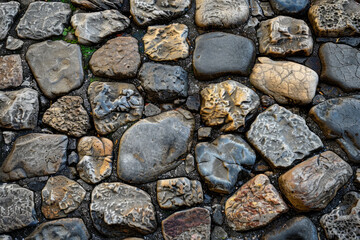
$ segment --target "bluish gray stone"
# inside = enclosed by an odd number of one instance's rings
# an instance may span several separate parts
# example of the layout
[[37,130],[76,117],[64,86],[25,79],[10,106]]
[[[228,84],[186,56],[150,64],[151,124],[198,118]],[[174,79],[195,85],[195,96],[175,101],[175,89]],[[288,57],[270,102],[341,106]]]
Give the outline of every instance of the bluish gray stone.
[[279,15],[292,15],[296,16],[297,15],[301,15],[306,13],[310,6],[310,0],[270,0],[270,3],[275,13]]

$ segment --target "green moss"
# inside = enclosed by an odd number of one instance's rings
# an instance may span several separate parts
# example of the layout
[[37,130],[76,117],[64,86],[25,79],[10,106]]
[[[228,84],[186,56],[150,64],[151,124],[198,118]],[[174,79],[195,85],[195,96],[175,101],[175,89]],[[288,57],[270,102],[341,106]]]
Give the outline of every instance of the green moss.
[[87,60],[88,60],[97,49],[95,47],[89,46],[80,45],[81,51],[84,59]]
[[100,81],[101,79],[97,77],[91,77],[90,79],[90,83],[97,81]]

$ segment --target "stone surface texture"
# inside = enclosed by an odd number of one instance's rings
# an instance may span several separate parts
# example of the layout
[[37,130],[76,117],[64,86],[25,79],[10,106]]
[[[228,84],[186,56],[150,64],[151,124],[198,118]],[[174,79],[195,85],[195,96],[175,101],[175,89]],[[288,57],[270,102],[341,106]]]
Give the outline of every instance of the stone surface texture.
[[0,40],[1,40],[5,39],[14,21],[15,16],[17,15],[20,9],[20,3],[15,1],[8,1],[10,2],[6,2],[0,3],[0,17],[1,15],[0,24]]
[[[0,89],[4,89],[12,87],[16,87],[20,86],[23,81],[23,70],[20,55],[16,54],[12,55],[2,56],[0,58]],[[1,8],[1,3],[0,5],[0,10]]]
[[296,16],[302,15],[306,13],[310,6],[311,1],[309,0],[269,0],[270,3],[272,8],[276,14],[281,15],[289,15]]
[[14,38],[15,37],[9,36],[6,41],[6,49],[9,50],[17,50],[21,49],[24,43],[22,40]]
[[75,6],[79,6],[81,8],[93,11],[99,11],[104,10],[115,9],[119,10],[122,8],[125,1],[123,0],[71,0],[71,3],[75,5]]

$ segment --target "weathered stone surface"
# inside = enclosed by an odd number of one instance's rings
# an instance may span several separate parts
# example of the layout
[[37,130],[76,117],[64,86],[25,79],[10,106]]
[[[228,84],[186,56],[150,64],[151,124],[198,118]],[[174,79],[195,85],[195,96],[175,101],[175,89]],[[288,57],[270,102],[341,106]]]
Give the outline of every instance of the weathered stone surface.
[[60,98],[48,109],[44,113],[42,121],[46,124],[59,131],[75,137],[80,137],[86,134],[87,130],[91,127],[89,117],[83,105],[83,99],[78,96],[65,96]]
[[31,129],[35,128],[37,124],[39,108],[38,93],[37,91],[29,88],[25,88],[20,90],[14,91],[0,91],[0,127],[13,129],[17,130],[24,129]]
[[102,41],[106,37],[114,33],[122,31],[128,27],[130,23],[130,21],[126,16],[122,15],[119,11],[115,10],[105,10],[105,11],[90,13],[77,13],[72,16],[71,21],[71,25],[75,30],[75,34],[80,44],[89,45],[98,43]]
[[15,17],[18,13],[20,9],[20,3],[15,1],[10,1],[8,2],[0,3],[0,17],[1,15],[0,22],[0,40],[4,40],[7,35],[13,23]]
[[173,209],[182,206],[186,206],[190,207],[203,202],[203,194],[202,187],[200,182],[196,180],[190,180],[184,176],[180,178],[176,178],[163,180],[157,180],[157,200],[161,208],[169,209]]
[[266,1],[267,2],[260,2],[260,7],[261,7],[264,14],[264,16],[269,18],[274,17],[275,14],[271,6],[270,2]]
[[22,40],[14,38],[11,36],[9,36],[6,41],[6,49],[9,50],[16,50],[21,49],[24,43]]
[[347,192],[339,205],[329,213],[322,216],[320,220],[320,223],[323,228],[328,239],[341,239],[354,240],[359,239],[360,233],[360,192]]
[[90,136],[81,138],[79,142],[77,147],[80,160],[77,165],[77,169],[80,176],[85,182],[95,184],[110,176],[112,171],[112,160],[113,156],[112,153],[113,149],[113,145],[112,141],[106,138],[99,138]]
[[348,92],[358,90],[360,89],[360,51],[355,48],[349,46],[344,44],[325,43],[320,47],[319,51],[319,55],[321,62],[322,67],[321,78],[322,81],[335,85]]
[[132,15],[134,20],[137,24],[142,26],[151,25],[157,22],[167,20],[165,21],[169,21],[184,14],[190,6],[191,1],[190,0],[166,1],[157,0],[153,1],[145,0],[130,0],[130,11]]
[[121,126],[127,124],[125,123],[136,121],[141,118],[144,105],[144,100],[134,85],[132,84],[116,82],[93,82],[88,89],[88,94],[92,109],[92,114],[94,121],[95,127],[98,133],[104,135],[116,131]]
[[198,143],[195,148],[196,160],[199,173],[205,180],[210,190],[221,193],[230,193],[233,189],[234,186],[237,181],[239,172],[243,169],[244,165],[254,165],[256,158],[256,154],[251,148],[240,136],[229,134],[227,135],[222,135],[216,139],[211,143]]
[[0,89],[5,89],[11,87],[16,87],[20,86],[23,80],[23,70],[21,62],[21,58],[19,54],[15,54],[13,55],[1,56],[0,59]]
[[246,22],[248,18],[250,13],[249,4],[247,0],[231,0],[227,1],[215,0],[196,0],[195,22],[197,26],[205,28],[215,27],[216,28],[230,28],[235,27],[242,24]]
[[49,2],[37,1],[30,4],[20,21],[16,28],[17,33],[19,37],[24,38],[28,38],[36,40],[39,40],[58,35],[62,34],[65,26],[68,22],[72,12],[69,4],[58,2]]
[[110,40],[105,43],[101,48],[94,52],[89,62],[89,65],[94,75],[104,77],[119,79],[126,79],[135,77],[141,62],[138,46],[138,40],[130,36],[128,37],[118,37]]
[[250,76],[250,82],[258,89],[266,94],[273,96],[278,103],[283,104],[300,104],[302,105],[311,103],[312,100],[315,95],[318,82],[318,76],[316,72],[306,66],[296,63],[288,61],[274,61],[266,57],[258,57],[258,63],[256,63]]
[[228,80],[217,84],[211,84],[200,92],[202,98],[200,114],[206,125],[210,126],[225,125],[220,129],[223,131],[233,131],[245,126],[247,120],[255,114],[260,103],[260,100],[258,96],[254,91],[238,82],[232,80]]
[[137,77],[141,80],[141,84],[146,92],[148,98],[152,101],[169,102],[178,98],[187,97],[188,85],[188,74],[182,67],[178,66],[174,66],[161,64],[151,63],[144,63],[141,68]]
[[308,218],[303,216],[298,216],[300,217],[295,217],[289,220],[283,225],[281,227],[277,227],[263,236],[261,240],[287,240],[291,239],[304,240],[319,240],[318,235],[316,227],[312,221]]
[[323,145],[319,137],[309,130],[304,119],[281,106],[274,104],[265,111],[259,114],[246,134],[249,141],[274,168],[289,167],[295,160],[302,159],[314,151],[324,146]]
[[35,133],[31,133],[17,138],[13,146],[11,151],[3,163],[0,170],[0,179],[3,181],[11,181],[25,178],[48,175],[56,173],[66,162],[66,151],[68,139],[65,135],[56,135]]
[[319,126],[327,139],[335,139],[337,142],[346,153],[351,161],[358,163],[360,162],[360,131],[359,127],[360,121],[360,96],[356,95],[350,97],[330,99],[313,107],[309,113],[312,118]]
[[237,231],[244,231],[261,227],[266,225],[278,216],[289,209],[275,188],[270,182],[269,178],[263,174],[259,174],[243,185],[241,187],[237,192],[226,201],[225,208],[225,213],[228,224],[231,228]]
[[143,38],[144,44],[145,52],[151,60],[158,61],[165,61],[176,60],[182,58],[186,58],[189,54],[189,46],[186,40],[188,35],[188,28],[185,24],[173,23],[175,24],[165,25],[149,26],[146,33]]
[[208,80],[216,78],[220,76],[231,74],[238,74],[244,76],[248,76],[255,61],[256,49],[254,42],[247,38],[241,36],[220,32],[212,32],[198,36],[195,41],[195,48],[193,56],[193,65],[195,77],[201,80]]
[[18,229],[28,226],[33,225],[37,223],[34,200],[34,193],[26,188],[23,188],[16,184],[8,184],[4,183],[0,185],[0,233],[7,232]]
[[81,86],[83,82],[84,76],[82,65],[82,57],[79,45],[68,43],[64,41],[46,41],[34,44],[29,47],[26,55],[26,59],[42,92],[49,98],[54,98],[58,96],[63,95]]
[[169,217],[162,221],[162,232],[165,240],[186,239],[210,240],[211,223],[211,219],[209,210],[202,208],[193,208],[191,209],[177,212],[169,216]]
[[202,127],[198,129],[198,140],[203,140],[207,139],[211,137],[211,133],[212,129],[211,127]]
[[154,231],[157,226],[156,221],[155,210],[149,194],[138,188],[118,182],[113,182],[111,183],[102,183],[96,186],[92,192],[90,208],[92,219],[97,230],[107,236],[121,236],[137,232],[143,234],[148,234]]
[[318,0],[310,8],[308,13],[308,17],[312,25],[316,35],[322,37],[330,37],[351,36],[356,34],[360,34],[360,4],[354,0]]
[[162,113],[158,115],[141,120],[129,128],[123,135],[120,141],[117,171],[119,178],[125,181],[133,183],[140,183],[149,182],[155,180],[157,176],[169,171],[177,166],[182,162],[177,159],[187,152],[190,146],[193,134],[195,122],[191,113],[182,109]]
[[125,0],[71,0],[71,3],[75,5],[75,6],[79,6],[81,8],[87,9],[93,11],[99,11],[104,10],[115,9],[120,10],[123,5],[124,1]]
[[149,103],[144,106],[144,115],[147,117],[153,116],[161,113],[161,109],[155,105],[151,103]]
[[24,239],[27,240],[50,239],[63,240],[75,239],[80,240],[87,240],[91,238],[82,219],[78,218],[67,218],[65,219],[61,219],[43,223],[36,228],[29,236]]
[[305,21],[285,16],[280,16],[268,20],[260,22],[260,27],[257,31],[257,35],[259,42],[259,50],[261,54],[269,55],[274,56],[282,56],[301,55],[308,56],[312,54],[313,48],[313,41],[310,28],[307,25]]
[[353,172],[351,166],[333,152],[327,151],[311,158],[299,164],[279,177],[279,185],[282,192],[295,208],[300,211],[320,210],[326,207],[329,202],[334,198],[337,192],[350,178]]
[[273,10],[277,15],[283,15],[281,14],[288,15],[297,16],[302,15],[306,13],[310,6],[310,0],[269,0]]
[[0,235],[0,240],[12,240],[12,237],[9,235]]

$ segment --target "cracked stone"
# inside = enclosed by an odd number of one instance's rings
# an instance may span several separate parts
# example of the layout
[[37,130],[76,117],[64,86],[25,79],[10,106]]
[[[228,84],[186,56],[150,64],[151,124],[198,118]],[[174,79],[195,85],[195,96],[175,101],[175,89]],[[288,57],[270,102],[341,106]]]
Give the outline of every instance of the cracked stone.
[[300,16],[305,14],[309,8],[310,6],[310,0],[290,0],[292,1],[286,0],[270,0],[270,5],[271,3],[272,8],[277,15],[283,15]]
[[124,3],[124,0],[71,0],[71,3],[75,5],[85,9],[92,11],[99,11],[113,9],[117,10],[121,10],[122,7]]
[[6,41],[6,49],[9,50],[17,50],[21,49],[24,43],[22,40],[14,38],[11,36],[9,36]]
[[7,35],[14,21],[15,16],[17,15],[20,9],[20,3],[15,1],[8,1],[10,2],[0,3],[0,17],[1,15],[0,24],[0,40],[4,40]]
[[0,89],[3,89],[17,87],[21,85],[23,81],[23,70],[20,55],[16,54],[12,55],[0,56]]

